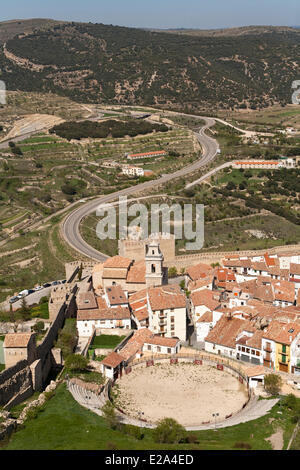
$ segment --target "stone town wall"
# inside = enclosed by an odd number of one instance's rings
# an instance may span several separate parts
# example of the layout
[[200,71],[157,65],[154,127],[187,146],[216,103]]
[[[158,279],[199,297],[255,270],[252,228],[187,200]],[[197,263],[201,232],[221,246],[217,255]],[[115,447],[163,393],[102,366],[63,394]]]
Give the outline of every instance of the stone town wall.
[[70,262],[65,264],[66,277],[67,281],[71,280],[72,281],[76,276],[81,265],[82,263],[83,269],[83,274],[87,273],[91,273],[94,266],[98,264],[99,264],[99,262],[90,260],[91,261],[82,261],[78,260],[80,261],[76,261]]
[[[145,261],[145,246],[150,240],[131,240],[127,239],[125,240],[118,240],[118,247],[119,255],[137,261]],[[161,252],[163,252],[164,260],[167,261],[174,259],[175,255],[175,240],[174,236],[169,237],[161,235],[157,239],[159,242]]]
[[[33,393],[32,378],[30,367],[28,365],[27,361],[21,361],[13,367],[3,372],[10,372],[6,376],[5,381],[1,376],[0,379],[2,382],[0,386],[0,406],[4,406],[12,400],[15,396],[20,394],[29,389],[31,394]],[[13,371],[9,370],[11,369],[16,369]],[[21,366],[18,365],[23,362]],[[21,367],[21,370],[17,370]],[[19,366],[18,368],[15,366]]]
[[0,373],[0,406],[4,406],[12,403],[15,405],[21,402],[26,398],[32,395],[35,390],[40,390],[48,375],[55,361],[52,355],[52,349],[60,328],[62,328],[65,319],[68,314],[68,307],[64,304],[62,304],[56,317],[46,334],[42,343],[36,349],[36,354],[34,358],[30,363],[26,360],[19,361],[18,363]]
[[274,247],[269,249],[259,250],[246,250],[242,251],[220,252],[211,252],[181,255],[175,257],[175,258],[164,263],[165,266],[169,267],[174,266],[178,269],[185,268],[195,265],[199,263],[204,263],[208,264],[220,262],[226,257],[235,256],[245,257],[262,256],[267,252],[271,255],[280,254],[280,255],[285,254],[288,256],[296,252],[300,253],[300,244],[296,245],[290,245],[286,246]]

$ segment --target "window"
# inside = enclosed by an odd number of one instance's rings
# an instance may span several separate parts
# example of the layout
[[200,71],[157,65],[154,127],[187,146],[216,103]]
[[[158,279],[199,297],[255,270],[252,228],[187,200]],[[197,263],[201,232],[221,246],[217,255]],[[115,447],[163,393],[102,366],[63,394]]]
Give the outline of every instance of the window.
[[151,267],[151,272],[154,273],[156,272],[155,267],[156,266],[152,264]]
[[241,348],[242,352],[245,352],[245,347],[243,347]]
[[250,349],[248,348],[246,348],[246,352],[249,353],[250,353]]
[[255,351],[253,350],[251,350],[251,354],[254,355],[255,355]]
[[161,347],[159,345],[157,348],[157,352],[161,352]]
[[168,355],[169,354],[171,353],[171,348],[167,348]]
[[286,353],[286,345],[282,345],[282,353]]
[[150,352],[151,350],[151,345],[147,345],[149,346],[147,347]]
[[256,351],[256,356],[260,356],[260,351]]

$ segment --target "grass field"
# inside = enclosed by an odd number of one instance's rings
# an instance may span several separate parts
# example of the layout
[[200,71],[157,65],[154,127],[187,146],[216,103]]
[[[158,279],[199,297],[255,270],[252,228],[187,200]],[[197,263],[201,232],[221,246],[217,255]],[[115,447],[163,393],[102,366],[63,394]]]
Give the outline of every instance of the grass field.
[[90,348],[93,349],[101,348],[105,349],[105,348],[109,349],[113,349],[127,336],[109,335],[102,335],[98,336],[95,336],[91,345]]
[[247,443],[254,450],[270,450],[273,446],[266,440],[279,429],[283,429],[284,449],[286,447],[294,428],[289,411],[285,410],[283,414],[279,413],[280,409],[278,404],[265,416],[254,421],[214,431],[213,430],[188,433],[195,436],[198,443],[188,444],[189,443],[175,445],[169,444],[158,444],[153,441],[153,431],[145,429],[143,439],[139,440],[123,432],[111,430],[106,424],[103,418],[80,406],[62,384],[58,388],[55,395],[46,405],[44,411],[40,412],[36,418],[26,422],[23,428],[12,435],[8,442],[2,442],[3,449],[8,450],[105,450],[111,448],[122,450],[141,449],[155,450],[166,449],[186,450],[190,449],[201,450],[222,450],[239,449],[237,443]]

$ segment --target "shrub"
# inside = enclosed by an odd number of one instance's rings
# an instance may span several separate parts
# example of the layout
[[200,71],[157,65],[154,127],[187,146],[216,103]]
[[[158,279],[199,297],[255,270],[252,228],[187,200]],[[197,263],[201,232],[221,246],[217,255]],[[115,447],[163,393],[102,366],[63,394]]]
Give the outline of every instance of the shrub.
[[66,359],[65,363],[65,367],[71,371],[85,371],[88,365],[88,359],[83,356],[79,354],[70,354]]
[[107,442],[106,446],[107,450],[116,450],[118,449],[116,443],[110,441],[108,442]]
[[236,442],[233,447],[233,448],[237,449],[241,449],[250,450],[252,449],[252,447],[249,443],[245,442]]
[[101,412],[102,410],[103,417],[105,420],[108,426],[112,429],[116,429],[120,428],[121,423],[120,423],[115,409],[113,405],[110,401],[107,401],[104,406],[103,405]]
[[172,418],[166,418],[159,421],[159,422],[153,433],[154,435],[154,440],[156,443],[160,443],[177,444],[184,441],[186,438],[186,433],[185,428]]
[[177,268],[175,267],[170,267],[168,271],[168,277],[171,278],[176,277],[177,275]]
[[269,374],[265,376],[264,383],[264,387],[267,393],[271,395],[277,395],[280,393],[282,382],[282,380],[280,376],[275,374]]
[[197,435],[193,434],[188,434],[187,438],[187,442],[191,444],[198,444],[199,442]]
[[124,433],[133,437],[138,440],[142,440],[144,437],[144,433],[143,433],[141,428],[131,425],[127,425],[125,426],[124,427]]
[[40,333],[44,330],[45,326],[44,322],[42,321],[37,322],[33,327],[33,329],[36,333]]

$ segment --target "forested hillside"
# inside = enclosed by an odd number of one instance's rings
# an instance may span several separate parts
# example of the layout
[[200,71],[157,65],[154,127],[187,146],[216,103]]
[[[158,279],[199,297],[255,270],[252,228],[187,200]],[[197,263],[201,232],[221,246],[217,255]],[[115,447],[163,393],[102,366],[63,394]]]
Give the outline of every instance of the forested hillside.
[[291,83],[300,78],[300,31],[279,31],[257,34],[245,34],[239,37],[202,37],[154,32],[137,29],[96,24],[67,23],[54,25],[49,28],[16,37],[7,41],[0,54],[1,79],[5,80],[9,90],[50,91],[65,95],[77,100],[129,104],[164,105],[188,109],[208,109],[212,111],[217,108],[251,108],[256,109],[277,103],[286,104],[291,102]]

